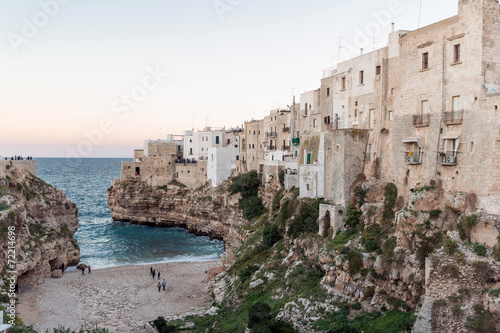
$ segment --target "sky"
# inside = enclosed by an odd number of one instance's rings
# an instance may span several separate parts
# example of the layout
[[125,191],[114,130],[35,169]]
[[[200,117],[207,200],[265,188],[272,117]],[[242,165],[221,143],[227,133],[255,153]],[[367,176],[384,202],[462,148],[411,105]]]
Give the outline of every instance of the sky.
[[[0,156],[27,155],[38,157],[131,157],[135,148],[142,147],[144,140],[163,138],[168,134],[180,134],[189,129],[202,130],[206,125],[214,127],[235,127],[247,120],[263,118],[271,109],[290,105],[294,94],[298,100],[302,92],[319,88],[323,70],[354,55],[361,46],[366,52],[385,46],[393,21],[397,30],[413,30],[419,27],[419,0],[272,0],[0,0]],[[457,15],[458,0],[422,1],[420,27]]]

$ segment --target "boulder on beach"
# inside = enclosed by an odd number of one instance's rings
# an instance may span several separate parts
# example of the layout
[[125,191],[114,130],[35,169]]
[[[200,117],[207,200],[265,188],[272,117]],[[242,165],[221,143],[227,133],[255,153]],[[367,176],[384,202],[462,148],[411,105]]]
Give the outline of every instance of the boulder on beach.
[[89,266],[85,265],[87,264],[81,263],[79,265],[78,263],[77,269],[81,270],[84,269],[85,269]]
[[51,272],[51,277],[54,278],[62,278],[63,275],[61,270],[55,270]]

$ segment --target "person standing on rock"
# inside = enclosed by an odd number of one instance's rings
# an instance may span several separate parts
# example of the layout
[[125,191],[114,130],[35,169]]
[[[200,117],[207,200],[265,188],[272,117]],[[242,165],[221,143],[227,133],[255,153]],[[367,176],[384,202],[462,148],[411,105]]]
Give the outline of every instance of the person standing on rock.
[[157,287],[158,287],[158,291],[161,292],[161,284],[159,281]]
[[162,286],[163,286],[163,290],[165,291],[166,283],[165,279],[163,279]]

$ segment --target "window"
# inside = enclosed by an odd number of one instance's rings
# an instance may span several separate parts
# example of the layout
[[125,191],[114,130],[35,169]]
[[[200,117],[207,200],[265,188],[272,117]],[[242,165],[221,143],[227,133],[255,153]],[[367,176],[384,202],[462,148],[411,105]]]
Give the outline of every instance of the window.
[[452,110],[453,112],[457,112],[461,110],[460,107],[460,96],[454,96],[452,99]]
[[252,145],[252,149],[255,149],[255,145],[253,143]]
[[307,190],[308,192],[310,189],[310,185],[308,184],[306,184]]
[[190,139],[190,143],[192,143],[192,139]]
[[239,155],[236,155],[236,161],[239,161],[240,157]]
[[376,75],[380,75],[381,73],[381,66],[379,65],[380,66],[376,66]]
[[360,71],[359,74],[359,84],[362,85],[364,84],[364,71]]
[[355,113],[354,116],[355,118],[358,117],[358,111],[359,110],[355,109]]
[[257,134],[256,133],[255,129],[253,132],[253,135]]
[[343,77],[341,79],[341,90],[345,90],[346,88],[346,79],[347,78]]
[[217,144],[221,143],[219,141],[219,136],[216,136],[216,144]]
[[461,49],[460,44],[456,44],[458,45],[454,45],[454,63],[459,63],[461,60]]
[[428,106],[428,101],[426,100],[422,101],[421,102],[421,113],[422,117],[423,115],[427,115],[429,113]]
[[389,120],[392,121],[393,119],[393,111],[389,111]]
[[305,107],[305,115],[309,114],[308,113],[308,105],[306,102]]
[[424,70],[429,68],[429,53],[427,52],[422,54],[422,70]]
[[316,128],[317,126],[317,120],[315,119],[313,119],[313,127]]
[[327,97],[330,96],[330,88],[327,88]]
[[193,155],[193,148],[190,148],[189,155]]
[[227,145],[231,144],[230,143],[230,139],[227,139]]
[[251,149],[251,144],[249,144],[249,149]]
[[205,141],[204,136],[202,136],[202,141]]

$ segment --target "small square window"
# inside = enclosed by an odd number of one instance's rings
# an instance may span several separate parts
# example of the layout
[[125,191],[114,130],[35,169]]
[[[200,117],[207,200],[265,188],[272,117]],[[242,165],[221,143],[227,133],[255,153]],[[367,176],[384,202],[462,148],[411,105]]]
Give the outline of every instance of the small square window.
[[360,85],[364,84],[364,71],[360,71],[359,74],[359,83]]
[[376,66],[376,75],[380,75],[381,73],[381,66],[379,65],[380,66]]
[[330,96],[330,88],[327,88],[327,97]]

